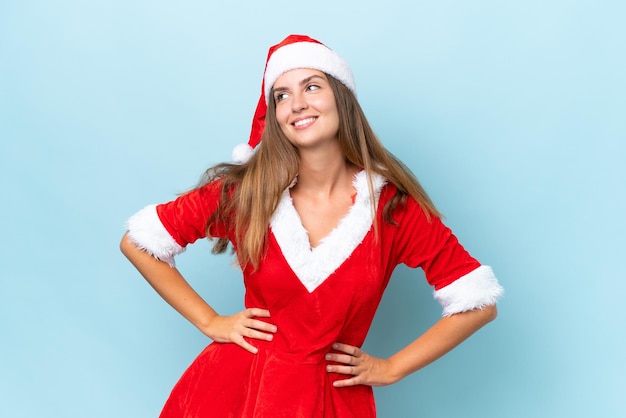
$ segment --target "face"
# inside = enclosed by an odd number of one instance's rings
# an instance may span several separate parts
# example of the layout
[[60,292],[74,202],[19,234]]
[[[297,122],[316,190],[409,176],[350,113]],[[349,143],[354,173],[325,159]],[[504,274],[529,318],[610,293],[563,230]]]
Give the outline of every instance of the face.
[[273,95],[276,105],[276,118],[282,130],[292,144],[301,150],[324,146],[326,144],[337,144],[337,135],[339,127],[339,117],[333,92],[326,75],[322,72],[311,69],[296,69],[287,72],[280,76],[274,84]]

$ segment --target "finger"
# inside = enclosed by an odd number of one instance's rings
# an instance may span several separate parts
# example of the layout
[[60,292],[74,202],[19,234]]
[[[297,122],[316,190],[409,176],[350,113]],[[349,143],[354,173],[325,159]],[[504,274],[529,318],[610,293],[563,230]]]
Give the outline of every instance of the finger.
[[332,372],[336,373],[341,374],[356,376],[359,374],[359,370],[357,366],[345,365],[328,365],[326,369],[327,369],[328,372]]
[[272,341],[274,336],[273,334],[264,333],[253,329],[248,328],[244,333],[243,335],[247,337],[261,340]]
[[355,357],[345,354],[332,353],[328,353],[325,357],[326,360],[349,365],[355,365],[357,359]]
[[246,341],[243,337],[239,336],[240,338],[233,342],[246,350],[253,354],[257,354],[258,350],[256,347]]
[[278,330],[277,329],[276,325],[268,323],[263,321],[257,320],[249,320],[245,325],[247,328],[274,333]]
[[357,357],[361,355],[362,351],[361,349],[355,346],[350,345],[341,343],[334,343],[332,347],[333,349],[349,354],[349,355]]
[[357,376],[351,378],[338,380],[334,381],[333,384],[334,387],[346,387],[360,385],[359,380]]
[[257,308],[247,308],[244,312],[245,316],[250,317],[270,317],[270,315],[269,310],[265,309]]
[[[276,332],[277,328],[274,324],[268,324],[262,321],[252,320],[246,320],[248,321],[243,321],[237,325],[233,331],[237,334],[243,336],[252,338],[270,341],[273,339],[273,333]],[[256,329],[255,325],[259,328],[263,329]]]

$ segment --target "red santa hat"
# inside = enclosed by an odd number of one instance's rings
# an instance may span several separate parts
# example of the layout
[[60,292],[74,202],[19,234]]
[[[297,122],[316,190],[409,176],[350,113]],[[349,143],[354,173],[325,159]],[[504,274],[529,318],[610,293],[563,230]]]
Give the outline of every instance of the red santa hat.
[[265,119],[270,92],[276,80],[284,73],[291,70],[301,68],[309,68],[321,71],[332,76],[338,80],[354,93],[356,93],[355,82],[350,67],[339,55],[320,42],[305,35],[290,35],[282,41],[269,49],[265,69],[260,98],[253,119],[249,142],[237,145],[233,151],[232,159],[236,163],[244,163],[252,156],[254,148],[258,145],[261,139],[265,125]]

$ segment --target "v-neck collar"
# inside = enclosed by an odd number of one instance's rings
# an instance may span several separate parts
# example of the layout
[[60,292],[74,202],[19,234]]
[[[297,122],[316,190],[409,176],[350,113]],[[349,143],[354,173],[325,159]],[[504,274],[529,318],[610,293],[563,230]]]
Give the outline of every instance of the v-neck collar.
[[[270,225],[273,234],[288,264],[306,289],[311,293],[345,262],[363,240],[373,224],[372,201],[369,190],[365,171],[361,171],[354,176],[353,184],[356,190],[356,196],[353,204],[346,215],[342,218],[337,226],[312,249],[308,235],[294,206],[288,188],[284,191],[280,202],[271,220]],[[386,181],[382,176],[372,173],[372,178],[376,208],[381,191]]]

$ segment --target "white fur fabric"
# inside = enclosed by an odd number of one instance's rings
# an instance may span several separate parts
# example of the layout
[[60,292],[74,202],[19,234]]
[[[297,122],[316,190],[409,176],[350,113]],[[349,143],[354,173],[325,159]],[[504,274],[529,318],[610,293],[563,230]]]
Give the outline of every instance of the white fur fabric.
[[271,89],[278,78],[284,73],[291,70],[302,68],[309,68],[321,71],[332,76],[341,82],[347,87],[356,95],[356,86],[352,72],[346,61],[333,51],[324,45],[311,42],[297,42],[292,44],[286,45],[276,50],[271,56],[267,64],[264,79],[264,92],[266,103],[268,103]]
[[[346,261],[362,241],[372,226],[374,217],[368,185],[366,173],[362,171],[355,176],[353,184],[357,192],[355,201],[344,218],[339,223],[315,248],[311,248],[308,235],[294,206],[288,189],[284,192],[280,203],[272,218],[270,225],[274,235],[288,264],[307,290],[311,293],[320,285],[339,267]],[[386,181],[382,176],[373,173],[372,180],[375,194],[374,198],[377,205],[382,188]]]
[[156,211],[156,205],[149,205],[139,211],[130,218],[127,223],[128,236],[135,245],[144,250],[156,258],[167,263],[174,268],[175,265],[174,256],[185,251],[185,248],[179,245],[171,236],[162,224]]
[[458,279],[447,286],[434,292],[435,299],[440,303],[443,308],[443,317],[448,316],[458,313],[481,308],[486,306],[495,304],[499,298],[503,295],[503,289],[489,266],[481,266]]
[[232,161],[237,164],[242,164],[247,162],[252,156],[254,152],[253,148],[248,144],[243,143],[236,145],[232,152]]

